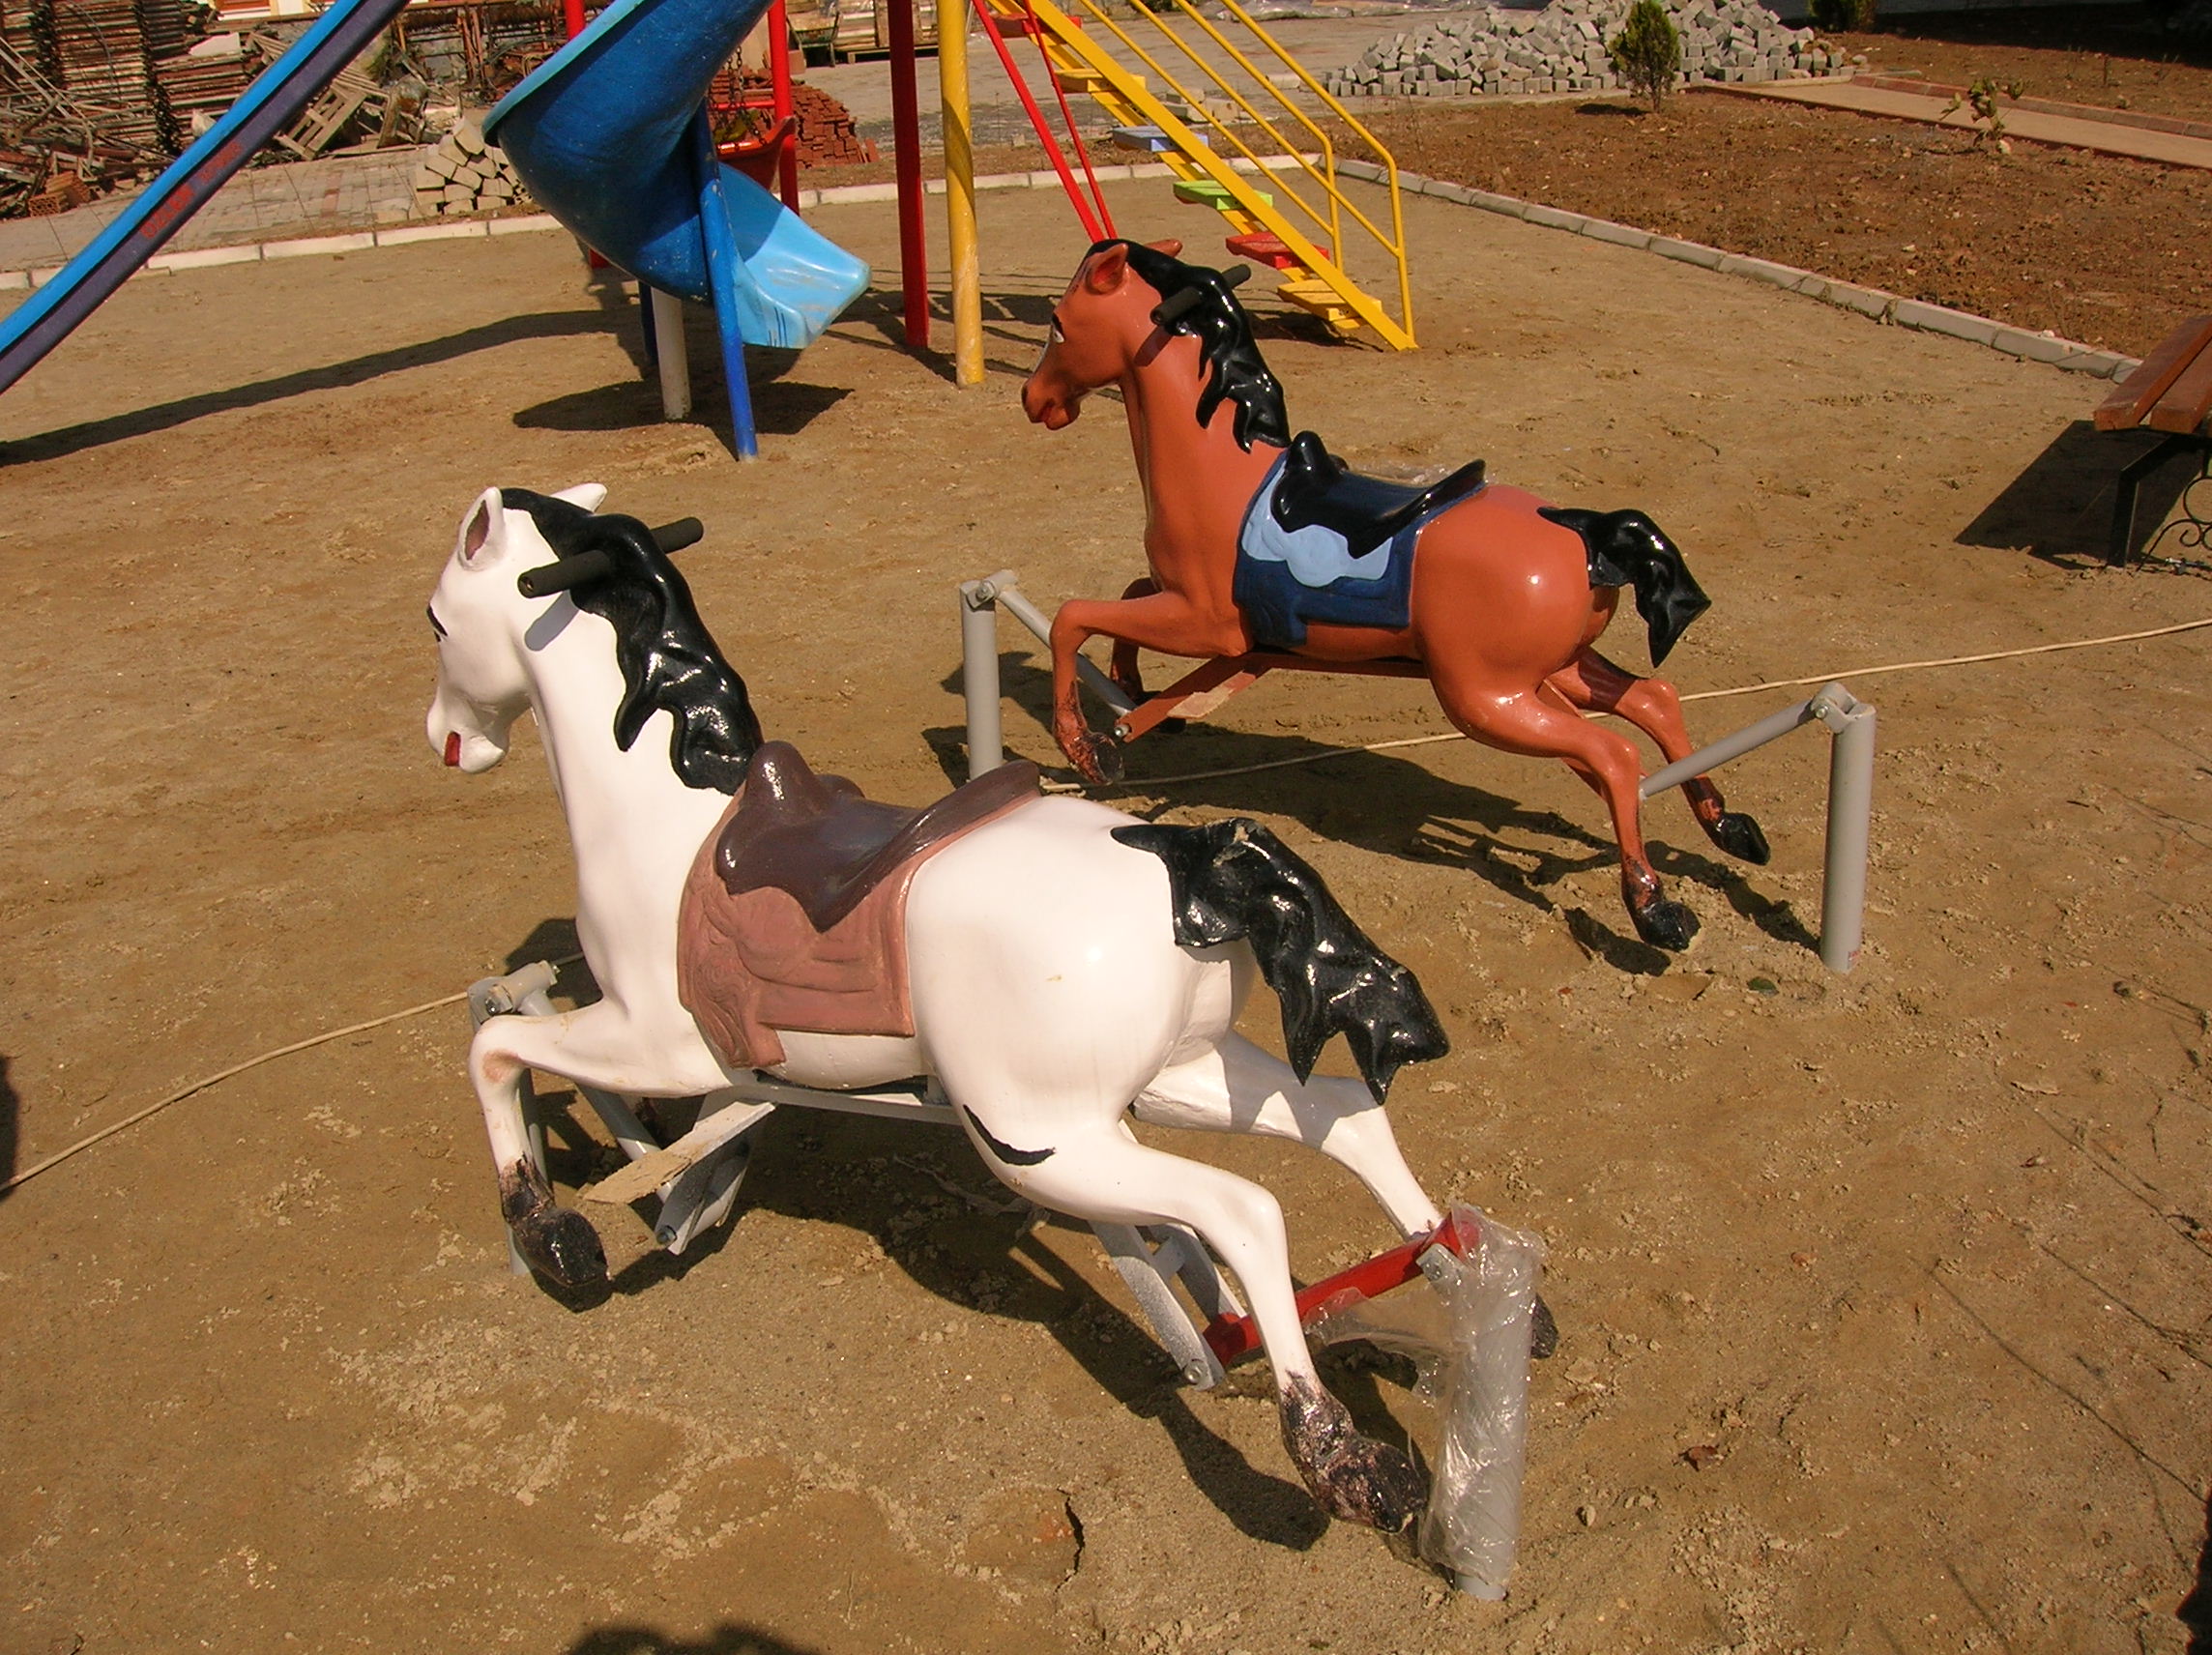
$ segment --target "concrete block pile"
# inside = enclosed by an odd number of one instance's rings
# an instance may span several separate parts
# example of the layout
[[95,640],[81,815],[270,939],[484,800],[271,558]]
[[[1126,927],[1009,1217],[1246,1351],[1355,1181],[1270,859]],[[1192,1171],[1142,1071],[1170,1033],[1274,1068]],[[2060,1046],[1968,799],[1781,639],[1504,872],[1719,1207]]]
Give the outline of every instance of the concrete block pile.
[[415,210],[418,217],[465,216],[510,207],[528,194],[501,150],[486,143],[479,119],[472,117],[460,121],[426,156],[415,174]]
[[[1608,60],[1607,44],[1620,33],[1629,0],[1557,0],[1538,12],[1488,6],[1387,38],[1371,47],[1357,62],[1321,77],[1335,96],[1506,96],[1611,90],[1626,85]],[[1755,0],[1664,0],[1682,43],[1682,85],[1703,82],[1759,82],[1848,73],[1852,66],[1841,50],[1819,43],[1814,30],[1790,28]]]

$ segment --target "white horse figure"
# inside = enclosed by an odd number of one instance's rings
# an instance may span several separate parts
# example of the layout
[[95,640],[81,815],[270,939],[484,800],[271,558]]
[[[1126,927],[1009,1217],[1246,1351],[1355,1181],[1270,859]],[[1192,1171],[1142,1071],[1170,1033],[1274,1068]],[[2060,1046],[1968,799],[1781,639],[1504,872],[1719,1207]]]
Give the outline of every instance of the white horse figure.
[[[1380,1099],[1399,1063],[1441,1055],[1444,1037],[1416,982],[1348,921],[1311,871],[1256,824],[1158,828],[1078,798],[1029,796],[946,843],[912,870],[904,906],[904,962],[912,1034],[830,1034],[780,1028],[781,1060],[748,1067],[726,1060],[679,994],[680,908],[762,743],[743,687],[699,623],[684,583],[642,522],[596,512],[606,491],[589,484],[553,496],[489,489],[471,507],[428,609],[440,661],[426,735],[449,764],[475,774],[504,759],[515,718],[535,713],[578,864],[577,932],[602,999],[569,1014],[492,1017],[475,1036],[469,1062],[500,1177],[502,1210],[521,1253],[549,1279],[571,1288],[605,1279],[604,1252],[582,1214],[557,1205],[528,1151],[519,1085],[531,1067],[620,1094],[687,1098],[763,1075],[810,1087],[844,1089],[933,1076],[990,1170],[1029,1201],[1097,1223],[1187,1225],[1239,1278],[1277,1383],[1285,1442],[1308,1487],[1332,1515],[1395,1531],[1419,1511],[1422,1479],[1403,1453],[1356,1433],[1345,1408],[1321,1384],[1299,1322],[1279,1204],[1246,1178],[1139,1144],[1125,1122],[1274,1135],[1318,1148],[1358,1176],[1407,1240],[1429,1236],[1441,1216],[1405,1163]],[[1256,969],[1282,994],[1295,1070],[1233,1031]],[[1313,1059],[1332,1031],[1345,1032],[1368,1081],[1310,1076]]]

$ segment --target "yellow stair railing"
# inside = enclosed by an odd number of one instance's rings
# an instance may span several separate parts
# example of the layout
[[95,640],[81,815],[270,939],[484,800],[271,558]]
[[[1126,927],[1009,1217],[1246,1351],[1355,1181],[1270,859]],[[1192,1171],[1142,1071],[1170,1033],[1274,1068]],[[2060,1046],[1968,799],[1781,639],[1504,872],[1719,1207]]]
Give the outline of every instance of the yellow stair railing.
[[[1091,98],[1121,127],[1156,130],[1179,198],[1214,207],[1238,238],[1272,238],[1260,255],[1284,276],[1277,295],[1348,337],[1364,324],[1396,350],[1416,347],[1397,165],[1387,150],[1236,0],[1219,0],[1230,19],[1258,48],[1242,47],[1190,0],[1172,0],[1174,13],[1194,25],[1275,107],[1270,114],[1171,24],[1165,9],[1118,20],[1096,0],[1072,0],[1084,15],[1080,20],[1051,0],[976,0],[997,22],[1035,27],[1060,90]],[[1335,137],[1252,60],[1268,55],[1380,159],[1388,204],[1387,233],[1347,194],[1338,180]],[[1348,218],[1388,262],[1396,279],[1396,315],[1349,274],[1344,230]],[[1153,91],[1147,75],[1127,68],[1109,50],[1100,36],[1110,37],[1156,77],[1180,109]],[[1256,130],[1290,165],[1266,168],[1242,130]]]

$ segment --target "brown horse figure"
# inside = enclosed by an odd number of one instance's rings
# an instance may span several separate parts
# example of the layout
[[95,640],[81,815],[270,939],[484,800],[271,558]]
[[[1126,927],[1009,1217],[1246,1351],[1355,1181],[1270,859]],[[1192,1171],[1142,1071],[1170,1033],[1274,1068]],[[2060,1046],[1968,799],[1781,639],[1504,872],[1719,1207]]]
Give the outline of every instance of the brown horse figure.
[[[1094,633],[1115,638],[1114,676],[1140,700],[1136,648],[1188,657],[1233,656],[1266,648],[1329,661],[1413,659],[1423,664],[1442,710],[1464,734],[1512,754],[1558,757],[1606,799],[1621,853],[1623,896],[1639,934],[1649,944],[1679,950],[1696,929],[1690,910],[1665,897],[1640,831],[1641,758],[1631,740],[1583,715],[1613,712],[1650,736],[1671,764],[1691,752],[1676,691],[1661,679],[1637,677],[1594,651],[1626,585],[1634,588],[1655,665],[1707,603],[1672,542],[1643,513],[1560,510],[1519,489],[1484,482],[1479,460],[1425,490],[1349,474],[1309,432],[1291,437],[1280,391],[1230,289],[1243,276],[1180,263],[1178,241],[1146,246],[1116,240],[1092,247],[1055,310],[1044,354],[1023,392],[1028,418],[1055,430],[1073,422],[1086,393],[1111,384],[1122,392],[1147,510],[1145,545],[1150,573],[1118,601],[1070,600],[1051,627],[1057,741],[1086,778],[1101,783],[1120,763],[1116,743],[1088,730],[1076,697],[1076,651]],[[1766,838],[1751,816],[1727,810],[1714,784],[1699,776],[1683,787],[1700,826],[1722,851],[1759,864],[1769,858]]]

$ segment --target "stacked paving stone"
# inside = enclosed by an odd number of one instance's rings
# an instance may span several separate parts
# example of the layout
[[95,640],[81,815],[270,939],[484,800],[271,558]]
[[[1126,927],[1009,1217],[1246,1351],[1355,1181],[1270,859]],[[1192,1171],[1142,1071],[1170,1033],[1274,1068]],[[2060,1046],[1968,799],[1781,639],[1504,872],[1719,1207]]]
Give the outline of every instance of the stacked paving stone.
[[[1606,44],[1621,32],[1628,0],[1557,0],[1539,12],[1486,7],[1381,41],[1354,64],[1323,76],[1324,84],[1336,96],[1452,96],[1565,93],[1621,88],[1625,83],[1609,62]],[[1842,53],[1819,43],[1813,29],[1791,29],[1755,0],[1663,0],[1682,42],[1682,85],[1703,82],[1760,82],[1846,73],[1850,66]]]
[[511,207],[527,193],[503,152],[486,142],[479,118],[465,118],[432,149],[415,174],[415,208],[418,216],[463,216]]

